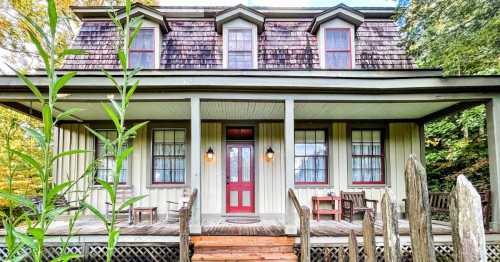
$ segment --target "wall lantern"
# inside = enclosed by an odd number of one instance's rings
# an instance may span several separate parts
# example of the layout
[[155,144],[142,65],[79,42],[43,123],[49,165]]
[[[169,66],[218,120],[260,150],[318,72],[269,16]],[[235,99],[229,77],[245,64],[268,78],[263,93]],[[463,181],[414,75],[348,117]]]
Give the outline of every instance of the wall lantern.
[[266,151],[266,159],[269,161],[273,159],[274,157],[274,152],[272,148],[270,147],[268,147]]
[[209,148],[206,153],[206,156],[209,161],[214,159],[214,155],[215,155],[214,151],[211,146],[210,148],[209,146]]

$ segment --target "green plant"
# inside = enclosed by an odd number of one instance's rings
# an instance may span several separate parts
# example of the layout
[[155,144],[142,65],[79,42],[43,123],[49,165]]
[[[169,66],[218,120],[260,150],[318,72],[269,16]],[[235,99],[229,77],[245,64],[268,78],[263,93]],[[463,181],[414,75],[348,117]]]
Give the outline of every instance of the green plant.
[[109,104],[102,104],[103,108],[114,124],[117,134],[116,139],[112,140],[108,139],[89,127],[86,128],[97,137],[104,145],[107,151],[113,156],[116,162],[112,171],[111,183],[98,178],[96,178],[97,182],[104,188],[111,202],[111,216],[109,218],[96,208],[88,204],[85,206],[90,210],[103,222],[108,233],[108,240],[106,261],[111,261],[120,234],[117,225],[117,214],[145,197],[146,196],[137,196],[129,198],[121,205],[117,207],[117,194],[122,167],[125,160],[133,151],[133,147],[124,147],[130,139],[134,138],[137,131],[149,122],[144,122],[137,124],[127,129],[125,123],[127,109],[132,96],[139,85],[139,80],[133,80],[134,76],[142,69],[138,68],[129,71],[129,49],[131,44],[134,40],[142,25],[142,17],[138,17],[130,18],[131,5],[131,1],[127,0],[125,4],[124,23],[121,22],[116,13],[110,13],[110,16],[115,25],[120,36],[121,42],[118,48],[118,56],[122,72],[122,77],[121,82],[108,72],[103,70],[103,72],[106,76],[115,86],[119,94],[119,99],[110,98]]
[[[54,111],[59,91],[65,86],[67,82],[75,76],[77,72],[70,72],[60,76],[56,73],[56,61],[68,55],[82,54],[80,50],[68,49],[59,50],[57,47],[56,32],[57,34],[58,17],[54,0],[47,0],[48,33],[28,16],[23,16],[29,36],[43,62],[47,78],[47,88],[45,94],[25,75],[16,71],[18,76],[33,93],[40,104],[42,109],[43,125],[42,130],[26,126],[22,127],[26,133],[35,140],[42,153],[41,159],[37,159],[31,155],[15,149],[9,149],[13,156],[18,157],[35,170],[41,184],[41,204],[37,206],[34,201],[23,195],[7,191],[0,191],[0,197],[17,204],[25,209],[24,221],[26,229],[22,231],[12,227],[13,242],[27,247],[34,261],[42,261],[47,230],[57,217],[69,209],[65,206],[61,207],[56,205],[56,200],[60,193],[68,192],[77,181],[68,181],[60,184],[52,184],[51,177],[54,163],[60,158],[86,152],[82,150],[75,150],[65,151],[54,155],[51,149],[53,145],[53,130],[58,122],[77,112],[79,109],[70,109],[55,116]],[[78,257],[78,254],[64,252],[56,261],[66,261]],[[89,173],[86,172],[77,180]],[[13,260],[20,260],[20,258],[13,258]]]

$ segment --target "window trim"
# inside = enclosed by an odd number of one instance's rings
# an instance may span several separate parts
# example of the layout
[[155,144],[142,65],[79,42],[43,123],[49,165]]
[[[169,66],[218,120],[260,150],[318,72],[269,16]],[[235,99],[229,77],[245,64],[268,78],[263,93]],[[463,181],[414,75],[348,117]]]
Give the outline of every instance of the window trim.
[[[343,27],[328,27],[324,29],[323,44],[324,48],[323,52],[324,62],[325,69],[336,70],[345,70],[352,69],[352,44],[351,37],[352,35],[351,28]],[[342,32],[348,32],[348,39],[349,43],[348,45],[348,49],[328,49],[327,46],[327,33],[332,31],[335,32],[335,31]],[[328,67],[327,58],[327,53],[329,53],[330,52],[337,52],[341,53],[348,52],[349,56],[348,57],[348,67],[346,68],[334,68]]]
[[[120,187],[125,187],[130,186],[131,182],[130,177],[131,179],[130,173],[132,170],[132,156],[131,154],[128,158],[127,163],[127,169],[126,178],[124,183],[118,183],[119,188]],[[94,158],[93,156],[94,161],[98,160],[98,152],[97,154],[99,140],[96,136],[92,135],[93,139],[94,139],[93,143],[94,149]],[[92,127],[96,132],[103,131],[113,131],[117,132],[115,128],[114,130],[110,125],[102,125],[104,126]],[[98,174],[98,169],[97,167],[93,175],[93,186],[96,187],[103,187],[97,182]],[[131,145],[131,140],[127,141],[129,148]]]
[[[254,67],[254,53],[255,51],[253,45],[254,38],[253,31],[251,27],[247,28],[240,27],[236,28],[237,27],[233,28],[228,28],[227,31],[227,45],[226,49],[227,59],[227,69],[236,69],[234,70],[243,69],[253,69]],[[250,38],[251,43],[251,47],[250,50],[230,50],[229,46],[230,38],[229,40],[229,35],[232,31],[241,31],[239,32],[249,31],[251,39]],[[251,65],[250,68],[233,68],[229,67],[230,63],[229,59],[229,55],[230,51],[232,53],[245,53],[250,52],[251,61]]]
[[[151,152],[150,156],[151,156],[150,162],[151,166],[151,182],[150,180],[151,185],[182,185],[186,184],[187,176],[187,168],[186,164],[187,160],[187,152],[186,148],[187,140],[187,131],[185,128],[181,128],[159,127],[154,127],[152,128],[151,129]],[[155,143],[154,138],[154,134],[155,130],[172,131],[184,131],[184,151],[185,149],[184,156],[184,177],[183,182],[155,182],[154,179],[154,145]],[[174,146],[175,144],[175,140],[174,141]],[[175,139],[175,135],[174,138]]]
[[[156,28],[152,27],[141,27],[140,31],[151,31],[152,33],[152,44],[153,48],[151,49],[132,49],[132,45],[129,49],[129,56],[128,65],[131,69],[133,67],[132,64],[131,53],[152,53],[153,55],[152,67],[150,68],[142,68],[145,69],[156,69],[156,59],[157,54],[156,45]],[[130,30],[133,31],[133,29]]]
[[[258,29],[257,25],[251,22],[245,20],[241,18],[239,18],[226,22],[222,26],[222,42],[223,40],[222,47],[222,68],[232,70],[250,70],[259,68],[258,52],[259,46],[259,42]],[[228,31],[234,29],[247,29],[251,30],[252,34],[252,66],[250,69],[246,69],[228,68],[228,42],[229,38],[228,35]]]
[[[167,122],[161,121],[153,121],[148,124],[147,128],[147,132],[146,143],[148,144],[147,149],[146,174],[146,188],[150,189],[153,188],[188,188],[190,185],[190,181],[191,177],[189,174],[191,166],[190,163],[190,140],[190,125],[188,121],[171,121]],[[153,179],[153,129],[185,129],[185,176],[184,183],[162,183],[160,184],[156,183],[152,183]]]
[[294,185],[301,186],[329,186],[331,182],[330,176],[329,173],[330,167],[329,169],[330,155],[330,147],[329,142],[330,144],[329,129],[326,127],[312,127],[310,128],[295,128],[294,133],[294,166],[295,164],[295,159],[297,156],[295,149],[296,139],[295,132],[300,131],[324,131],[325,135],[326,155],[314,155],[314,157],[319,157],[317,156],[325,157],[325,181],[323,182],[297,182],[295,179],[295,165],[294,168]]
[[[390,158],[388,148],[389,150],[389,129],[386,122],[380,123],[347,123],[347,141],[348,175],[348,187],[353,188],[359,188],[390,187],[390,175],[389,164]],[[381,139],[383,140],[381,144],[383,156],[382,171],[382,180],[375,182],[353,182],[352,175],[352,130],[381,130]]]

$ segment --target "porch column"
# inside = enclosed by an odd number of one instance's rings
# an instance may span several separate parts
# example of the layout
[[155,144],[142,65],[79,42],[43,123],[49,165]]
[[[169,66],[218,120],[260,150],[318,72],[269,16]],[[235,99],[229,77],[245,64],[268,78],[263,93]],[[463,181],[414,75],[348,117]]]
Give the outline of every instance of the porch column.
[[487,125],[488,147],[489,161],[490,183],[492,198],[491,204],[492,206],[492,221],[490,227],[493,230],[500,230],[500,195],[499,197],[500,189],[500,95],[495,95],[490,102],[487,103]]
[[285,183],[286,189],[285,222],[286,226],[285,231],[286,234],[297,234],[296,216],[296,212],[293,205],[292,201],[288,198],[288,188],[294,188],[294,102],[293,98],[287,98],[285,101],[285,116],[284,127],[285,149]]
[[191,175],[190,179],[191,189],[197,189],[198,193],[196,198],[193,204],[192,211],[191,223],[190,228],[191,233],[196,234],[201,234],[201,191],[200,187],[201,183],[200,169],[201,151],[200,147],[201,141],[201,132],[200,105],[200,101],[199,97],[191,97],[191,123],[190,128],[191,132],[190,143],[191,159],[190,163],[191,167]]

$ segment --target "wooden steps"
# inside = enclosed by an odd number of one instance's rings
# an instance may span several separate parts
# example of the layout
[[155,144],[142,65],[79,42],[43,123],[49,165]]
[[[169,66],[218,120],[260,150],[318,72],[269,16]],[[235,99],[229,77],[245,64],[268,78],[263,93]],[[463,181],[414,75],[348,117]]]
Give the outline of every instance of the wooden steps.
[[294,237],[277,237],[233,236],[196,236],[191,238],[194,244],[194,254],[191,261],[280,261],[298,261],[297,257],[294,253]]

